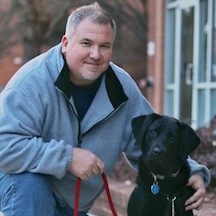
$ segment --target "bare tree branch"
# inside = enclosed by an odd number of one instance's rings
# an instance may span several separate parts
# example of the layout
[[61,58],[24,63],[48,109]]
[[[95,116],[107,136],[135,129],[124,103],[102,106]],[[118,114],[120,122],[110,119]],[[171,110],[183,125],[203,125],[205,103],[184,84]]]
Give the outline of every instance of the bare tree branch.
[[[92,0],[43,0],[0,0],[0,48],[1,46],[0,55],[16,43],[21,43],[24,51],[24,62],[39,54],[45,46],[49,47],[59,42],[64,32],[66,20],[70,11],[79,6],[95,2]],[[118,29],[115,45],[115,53],[114,58],[119,64],[131,61],[129,57],[128,53],[139,58],[144,60],[146,53],[147,31],[147,17],[145,7],[147,0],[112,0],[106,1],[102,0],[98,0],[99,4],[109,12],[112,14],[117,23]],[[1,7],[1,2],[7,2],[8,6],[5,10],[5,5]]]

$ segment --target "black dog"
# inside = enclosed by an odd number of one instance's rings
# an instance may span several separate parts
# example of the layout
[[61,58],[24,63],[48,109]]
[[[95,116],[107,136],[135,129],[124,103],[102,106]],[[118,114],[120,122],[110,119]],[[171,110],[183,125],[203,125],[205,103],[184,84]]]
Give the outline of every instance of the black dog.
[[194,192],[193,188],[186,187],[187,182],[190,175],[190,169],[187,161],[188,155],[200,144],[200,139],[190,126],[171,117],[158,115],[159,114],[152,113],[152,114],[135,118],[132,122],[132,127],[137,144],[141,147],[142,154],[139,159],[139,167],[137,179],[137,186],[131,194],[128,205],[128,216],[193,216],[193,211],[185,211],[185,202]]

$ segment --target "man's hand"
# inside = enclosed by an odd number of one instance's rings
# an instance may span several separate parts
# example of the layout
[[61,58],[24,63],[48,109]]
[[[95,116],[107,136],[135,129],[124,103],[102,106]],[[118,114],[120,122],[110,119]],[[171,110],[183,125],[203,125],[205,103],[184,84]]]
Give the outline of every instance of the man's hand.
[[185,202],[186,210],[191,210],[195,209],[198,210],[201,206],[204,200],[205,194],[206,194],[206,190],[202,176],[198,174],[193,174],[189,179],[187,185],[187,186],[191,186],[196,192]]
[[82,179],[82,180],[86,180],[87,179],[93,175],[102,174],[104,170],[104,165],[103,161],[94,154],[91,152],[87,150],[79,148],[73,148],[73,157],[72,162],[69,168],[69,171],[76,176]]

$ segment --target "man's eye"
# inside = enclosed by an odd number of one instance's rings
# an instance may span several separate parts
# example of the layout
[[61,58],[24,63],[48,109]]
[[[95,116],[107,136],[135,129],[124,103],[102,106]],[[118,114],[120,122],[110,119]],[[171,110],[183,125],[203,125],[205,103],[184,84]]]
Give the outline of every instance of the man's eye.
[[81,45],[86,46],[90,46],[91,45],[90,42],[81,42]]
[[105,49],[109,49],[110,47],[110,45],[102,45],[101,47]]

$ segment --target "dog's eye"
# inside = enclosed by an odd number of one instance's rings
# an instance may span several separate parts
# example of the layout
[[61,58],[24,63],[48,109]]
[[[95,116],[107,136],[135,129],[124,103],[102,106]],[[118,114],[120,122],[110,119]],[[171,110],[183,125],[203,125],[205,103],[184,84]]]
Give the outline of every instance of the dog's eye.
[[171,136],[169,139],[169,141],[173,143],[174,142],[176,141],[176,136]]
[[156,130],[151,130],[150,133],[152,137],[156,137],[158,133],[157,132]]

